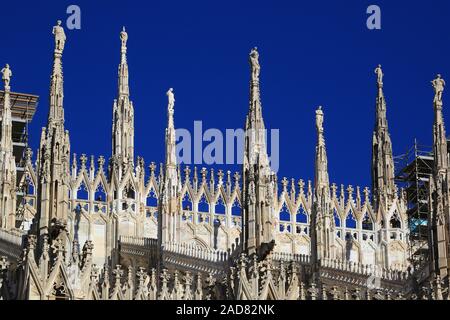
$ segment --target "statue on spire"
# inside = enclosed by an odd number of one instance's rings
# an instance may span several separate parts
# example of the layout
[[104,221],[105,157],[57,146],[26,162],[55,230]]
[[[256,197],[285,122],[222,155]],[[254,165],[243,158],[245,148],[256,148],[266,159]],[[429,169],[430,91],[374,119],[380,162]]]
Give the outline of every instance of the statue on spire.
[[120,38],[122,42],[122,49],[126,49],[127,39],[128,41],[128,35],[124,26],[120,34]]
[[257,52],[257,47],[255,47],[251,50],[249,59],[250,61],[252,72],[252,81],[259,81],[260,72],[259,55],[258,50]]
[[173,88],[170,88],[167,92],[166,94],[168,98],[168,112],[172,114],[173,114],[174,110],[175,99],[174,95]]
[[61,53],[63,52],[66,39],[66,36],[63,27],[61,27],[61,20],[57,20],[57,25],[53,27],[53,31],[52,32],[55,37],[55,51],[57,51]]
[[5,89],[9,89],[10,85],[10,80],[12,76],[12,72],[9,66],[9,64],[6,64],[4,68],[1,70],[2,76],[2,80],[4,83]]
[[382,88],[383,86],[383,77],[384,75],[381,66],[381,64],[379,64],[375,70],[375,74],[377,75],[377,83],[379,88]]
[[320,105],[316,111],[316,126],[317,130],[319,133],[323,133],[323,124],[324,114]]
[[446,84],[444,78],[443,80],[440,74],[438,74],[436,78],[431,82],[435,91],[435,95],[434,102],[442,102],[442,94],[444,90],[444,88]]

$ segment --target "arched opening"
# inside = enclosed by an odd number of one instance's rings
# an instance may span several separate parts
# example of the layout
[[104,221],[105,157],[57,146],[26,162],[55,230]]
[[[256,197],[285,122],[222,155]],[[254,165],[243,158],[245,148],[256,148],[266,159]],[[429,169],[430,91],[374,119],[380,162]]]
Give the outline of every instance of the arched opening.
[[77,191],[77,199],[82,200],[89,200],[89,193],[87,188],[84,182],[82,182],[79,187]]
[[95,199],[95,201],[103,202],[107,200],[107,196],[104,188],[102,183],[99,183],[96,189],[94,197]]
[[286,204],[287,203],[284,203],[279,214],[280,221],[290,222],[291,216],[288,208]]
[[130,184],[129,184],[123,189],[124,198],[129,199],[135,199],[135,191],[132,185]]
[[215,213],[218,214],[224,214],[226,213],[226,209],[225,204],[221,196],[219,196],[217,201],[215,205]]
[[308,216],[302,205],[300,205],[300,207],[298,211],[297,210],[296,218],[296,222],[299,223],[308,223]]
[[241,216],[241,207],[236,197],[235,199],[232,206],[232,215],[235,216]]
[[182,209],[188,211],[189,211],[193,210],[193,206],[192,202],[191,197],[190,197],[188,192],[186,192],[182,200]]
[[209,211],[209,204],[206,198],[205,194],[203,194],[200,199],[199,203],[198,204],[198,211],[204,213],[208,213]]
[[373,231],[373,223],[369,215],[369,213],[366,213],[362,222],[362,229],[365,230],[369,231]]
[[346,218],[346,228],[352,229],[356,229],[356,219],[354,215],[352,210],[350,210]]
[[401,221],[396,211],[391,217],[390,222],[390,228],[395,229],[401,229]]
[[150,189],[150,191],[147,196],[146,201],[146,206],[151,207],[157,207],[158,203],[157,197],[155,191],[152,189]]

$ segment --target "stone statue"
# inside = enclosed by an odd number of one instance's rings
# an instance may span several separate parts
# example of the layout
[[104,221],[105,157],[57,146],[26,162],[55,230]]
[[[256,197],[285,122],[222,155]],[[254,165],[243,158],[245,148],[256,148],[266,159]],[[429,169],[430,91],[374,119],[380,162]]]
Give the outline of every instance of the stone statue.
[[120,34],[120,38],[122,42],[122,48],[126,48],[127,41],[128,39],[128,35],[125,29],[125,28],[124,26]]
[[9,88],[10,84],[10,81],[12,76],[12,72],[9,66],[9,64],[6,64],[4,68],[1,71],[2,75],[2,79],[4,83],[5,88]]
[[56,50],[62,53],[62,52],[64,49],[65,42],[66,40],[66,36],[63,27],[61,27],[61,20],[57,20],[57,25],[53,27],[53,31],[52,32],[55,37],[55,50]]
[[175,112],[174,111],[175,97],[174,98],[173,88],[171,88],[167,91],[166,95],[168,96],[168,111],[171,113]]
[[323,122],[324,114],[320,105],[316,111],[316,127],[318,131],[319,132],[323,132]]
[[431,82],[435,91],[435,95],[434,102],[441,102],[442,100],[442,94],[444,90],[444,88],[446,84],[444,78],[443,80],[440,74],[438,74],[436,78]]
[[382,87],[383,83],[383,76],[384,76],[380,63],[375,70],[375,74],[377,75],[377,83],[379,87]]
[[257,50],[257,47],[256,47],[252,49],[250,53],[250,58],[249,58],[251,66],[252,72],[252,81],[258,81],[259,79],[260,73],[259,54]]

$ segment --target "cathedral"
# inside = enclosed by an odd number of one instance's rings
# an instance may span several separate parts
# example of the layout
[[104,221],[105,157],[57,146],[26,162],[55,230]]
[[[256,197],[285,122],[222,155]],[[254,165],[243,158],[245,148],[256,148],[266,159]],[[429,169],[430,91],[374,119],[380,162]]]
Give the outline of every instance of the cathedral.
[[174,91],[169,88],[165,137],[165,163],[158,165],[151,161],[147,167],[142,157],[135,157],[134,108],[130,93],[127,54],[128,35],[124,27],[120,35],[120,58],[117,97],[113,100],[112,153],[108,158],[71,154],[69,131],[65,129],[63,59],[66,36],[59,20],[53,30],[54,44],[47,123],[41,132],[39,149],[35,153],[15,137],[24,126],[17,118],[19,113],[32,117],[22,101],[36,105],[36,97],[12,92],[12,70],[8,64],[2,70],[4,90],[0,92],[1,123],[0,162],[0,300],[11,300],[450,300],[449,282],[450,262],[450,163],[442,109],[445,82],[439,74],[434,81],[433,169],[427,184],[430,213],[426,221],[428,235],[426,249],[421,259],[412,259],[417,248],[411,244],[410,208],[405,189],[397,186],[392,145],[387,123],[382,66],[376,67],[376,115],[372,145],[372,189],[329,183],[324,110],[318,106],[315,116],[316,130],[315,181],[281,178],[271,169],[267,151],[260,82],[261,68],[257,48],[250,51],[249,109],[245,121],[244,159],[240,172],[181,166],[177,160]]

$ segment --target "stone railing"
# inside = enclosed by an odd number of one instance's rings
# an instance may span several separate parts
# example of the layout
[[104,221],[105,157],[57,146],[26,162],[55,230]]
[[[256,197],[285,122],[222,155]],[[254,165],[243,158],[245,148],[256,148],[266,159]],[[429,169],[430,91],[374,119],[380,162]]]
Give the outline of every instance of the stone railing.
[[302,264],[310,264],[311,259],[310,255],[301,254],[297,254],[278,252],[273,252],[272,255],[272,259],[274,260],[288,262],[294,261],[299,263]]
[[144,259],[153,265],[157,259],[157,239],[147,238],[128,236],[121,236],[119,240],[120,246],[119,245],[120,255],[125,256],[130,256],[135,258]]
[[129,236],[121,236],[120,239],[120,243],[124,245],[129,245],[147,247],[156,247],[157,245],[157,239],[146,238]]
[[163,244],[164,250],[170,252],[182,255],[188,256],[191,258],[198,259],[206,261],[215,262],[223,262],[228,261],[229,257],[229,253],[225,251],[213,249],[210,249],[199,247],[194,244],[181,244],[168,242]]
[[23,233],[19,231],[8,231],[0,228],[0,254],[8,257],[12,260],[16,260],[20,258],[23,248]]
[[373,276],[384,280],[397,281],[406,281],[410,276],[409,272],[391,269],[383,268],[376,265],[366,265],[359,263],[348,261],[333,259],[322,259],[320,262],[320,266],[324,268],[328,268],[348,272],[354,273],[365,276]]

